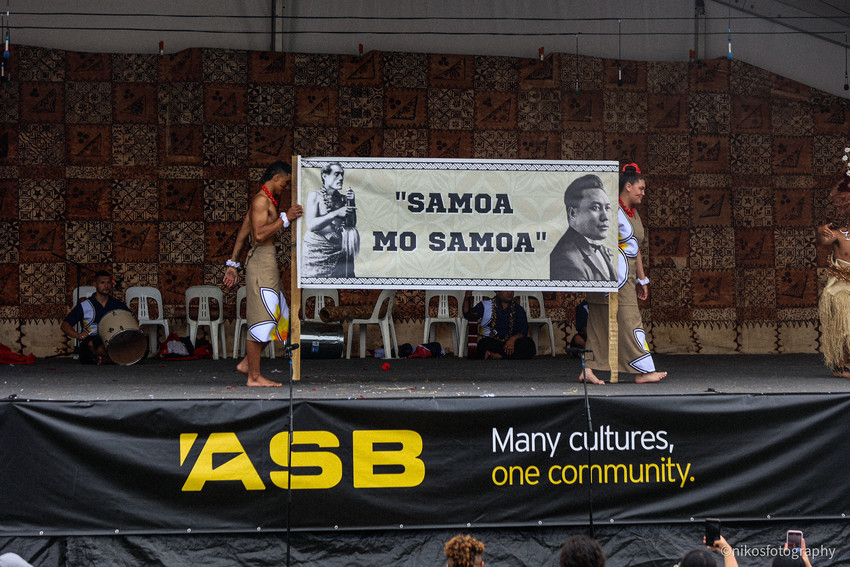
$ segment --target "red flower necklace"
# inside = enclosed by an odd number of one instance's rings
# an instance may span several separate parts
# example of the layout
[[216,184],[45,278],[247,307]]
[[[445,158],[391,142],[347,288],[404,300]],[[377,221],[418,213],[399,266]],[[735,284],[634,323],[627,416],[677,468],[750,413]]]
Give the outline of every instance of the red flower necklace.
[[275,207],[277,208],[278,206],[278,202],[273,196],[270,192],[264,184],[261,188],[270,199]]
[[630,208],[626,207],[626,206],[620,197],[619,202],[620,206],[629,217],[634,217],[635,211],[634,207]]

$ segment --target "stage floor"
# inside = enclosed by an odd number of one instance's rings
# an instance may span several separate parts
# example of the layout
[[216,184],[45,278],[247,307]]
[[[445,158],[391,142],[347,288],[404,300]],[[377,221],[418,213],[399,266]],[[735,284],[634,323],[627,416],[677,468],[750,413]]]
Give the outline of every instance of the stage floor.
[[[369,359],[301,360],[301,380],[294,383],[293,394],[296,399],[347,399],[370,398],[550,396],[580,396],[585,391],[577,378],[581,370],[580,360],[567,356],[538,356],[530,361],[478,361],[454,358],[377,360]],[[4,399],[63,400],[262,399],[288,399],[288,360],[263,358],[262,366],[265,377],[285,383],[283,388],[247,388],[243,375],[235,373],[235,359],[180,361],[146,359],[132,366],[88,366],[70,358],[38,359],[35,365],[0,366],[0,395]],[[783,354],[779,355],[655,355],[656,367],[670,373],[662,382],[653,384],[634,384],[632,375],[621,375],[618,384],[588,385],[588,393],[593,396],[631,395],[732,394],[765,394],[850,392],[850,380],[833,377],[817,354]],[[389,362],[390,369],[382,370],[383,362]],[[608,373],[597,373],[606,379]]]

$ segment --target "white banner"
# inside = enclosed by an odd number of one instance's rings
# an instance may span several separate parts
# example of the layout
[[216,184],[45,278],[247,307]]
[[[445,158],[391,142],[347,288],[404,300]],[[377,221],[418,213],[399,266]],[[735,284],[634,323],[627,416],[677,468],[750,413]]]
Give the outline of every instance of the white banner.
[[306,212],[298,224],[298,286],[311,288],[494,289],[572,291],[617,291],[617,227],[618,161],[516,161],[324,157],[299,159],[296,166],[298,199]]

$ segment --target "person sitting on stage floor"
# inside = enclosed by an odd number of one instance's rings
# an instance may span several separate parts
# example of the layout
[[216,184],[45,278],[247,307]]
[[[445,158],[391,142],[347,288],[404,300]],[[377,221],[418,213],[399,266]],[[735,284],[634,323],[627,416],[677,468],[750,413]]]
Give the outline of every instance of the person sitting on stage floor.
[[708,550],[719,551],[723,557],[724,563],[724,567],[738,567],[734,551],[724,538],[721,536],[711,545],[706,545],[707,549],[701,549],[693,550],[685,554],[683,558],[678,562],[678,567],[717,567],[716,557]]
[[[821,325],[822,339],[821,344],[825,364],[832,369],[834,376],[850,378],[850,369],[847,364],[850,359],[850,226],[845,222],[840,226],[836,223],[831,223],[818,228],[816,237],[817,245],[830,247],[831,252],[829,257],[828,278],[819,300],[819,314]],[[837,204],[844,195],[850,195],[850,177],[845,175],[832,191],[833,202]]]
[[523,307],[514,301],[514,291],[497,291],[495,298],[483,300],[471,308],[472,296],[465,297],[463,303],[463,316],[468,320],[479,321],[479,334],[476,359],[531,359],[536,353],[536,346],[531,338],[527,336],[528,330],[527,315]]
[[[644,237],[644,228],[635,207],[643,201],[646,187],[645,179],[635,163],[624,165],[619,184],[618,232],[619,236],[618,282],[619,290],[617,295],[618,307],[617,317],[618,333],[618,372],[636,374],[635,383],[657,382],[668,376],[666,372],[656,371],[652,355],[649,350],[637,300],[647,300],[649,295],[649,278],[645,276],[640,247]],[[591,383],[600,384],[605,383],[595,376],[594,370],[610,370],[608,352],[609,331],[608,308],[609,295],[601,292],[587,293],[589,308],[587,349],[593,351],[594,358],[588,361],[587,367],[579,376],[579,381],[586,380]]]
[[278,213],[278,200],[284,187],[291,180],[291,167],[283,161],[277,161],[267,168],[261,180],[262,188],[251,197],[248,210],[238,233],[232,257],[227,262],[227,268],[224,278],[224,284],[231,288],[238,280],[236,269],[241,265],[233,260],[239,255],[249,233],[254,241],[246,259],[246,299],[248,331],[246,355],[237,366],[237,370],[247,375],[247,386],[278,386],[282,384],[266,379],[261,375],[260,366],[262,351],[271,340],[286,340],[288,335],[289,311],[282,288],[275,248],[275,236],[280,229],[288,227],[291,221],[301,216],[303,211],[300,205],[291,206],[285,213]]
[[567,539],[563,546],[559,555],[559,567],[605,567],[605,558],[603,550],[597,541],[585,535],[575,535]]
[[481,542],[473,537],[468,535],[457,535],[448,541],[444,546],[444,550],[447,560],[447,567],[484,567],[483,555],[485,550],[485,545]]
[[[86,364],[106,364],[111,363],[107,350],[101,338],[98,334],[98,324],[106,313],[118,309],[131,311],[125,303],[111,296],[113,288],[112,276],[106,270],[100,270],[95,275],[94,284],[96,291],[88,298],[81,299],[60,325],[60,329],[67,337],[81,341],[78,352],[80,362]],[[78,333],[73,327],[79,323],[82,329]]]

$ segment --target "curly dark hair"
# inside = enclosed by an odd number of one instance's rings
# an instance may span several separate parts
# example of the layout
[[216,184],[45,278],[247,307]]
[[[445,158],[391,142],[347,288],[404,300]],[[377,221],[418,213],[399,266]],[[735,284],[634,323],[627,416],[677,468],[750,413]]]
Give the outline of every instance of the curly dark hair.
[[449,567],[479,567],[486,547],[483,543],[471,536],[462,534],[454,537],[447,542],[444,547],[445,554],[448,560]]

